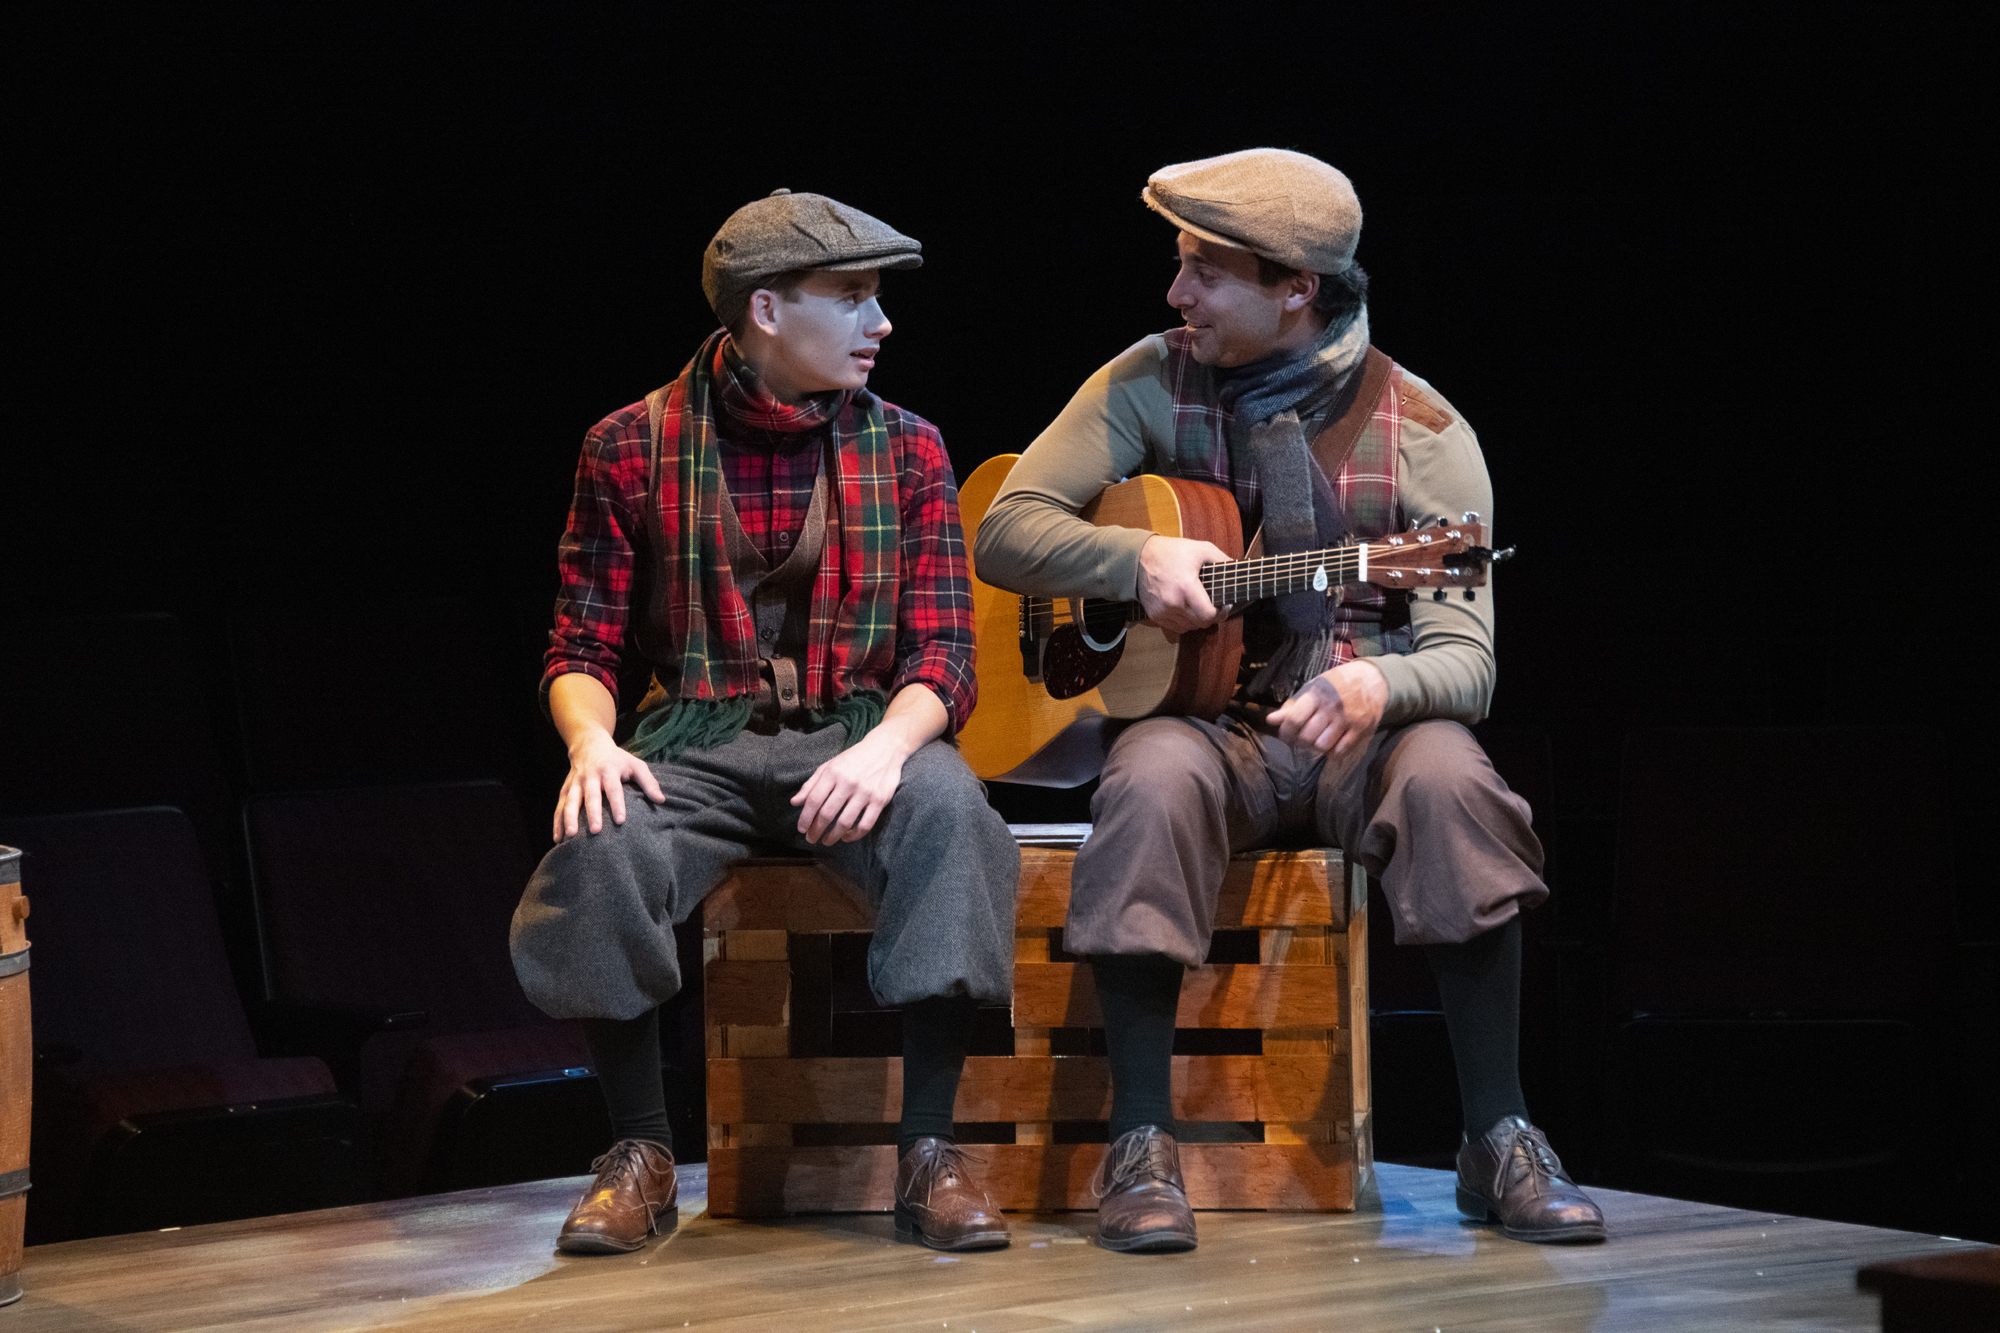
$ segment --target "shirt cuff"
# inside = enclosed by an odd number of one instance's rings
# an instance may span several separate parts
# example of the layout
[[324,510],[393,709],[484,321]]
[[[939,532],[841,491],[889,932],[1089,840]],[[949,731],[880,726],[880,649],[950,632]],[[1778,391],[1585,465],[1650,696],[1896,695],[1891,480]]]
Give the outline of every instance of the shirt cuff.
[[965,700],[951,689],[949,680],[944,677],[946,673],[931,669],[918,669],[898,679],[889,692],[891,700],[903,689],[913,685],[921,685],[928,689],[944,708],[947,716],[946,728],[940,739],[952,740],[963,723],[959,713]]
[[1096,573],[1099,584],[1112,590],[1110,595],[1119,600],[1132,600],[1138,597],[1137,583],[1142,549],[1153,533],[1137,529],[1108,528],[1101,530],[1104,542]]
[[1369,662],[1379,670],[1388,686],[1388,695],[1380,725],[1384,727],[1403,725],[1413,720],[1421,705],[1423,694],[1415,672],[1405,655],[1385,654],[1357,659]]
[[556,662],[546,669],[539,686],[539,702],[545,717],[551,717],[550,692],[554,681],[560,676],[573,673],[584,673],[596,680],[610,693],[614,701],[618,698],[618,684],[616,676],[597,665],[580,660],[570,659]]

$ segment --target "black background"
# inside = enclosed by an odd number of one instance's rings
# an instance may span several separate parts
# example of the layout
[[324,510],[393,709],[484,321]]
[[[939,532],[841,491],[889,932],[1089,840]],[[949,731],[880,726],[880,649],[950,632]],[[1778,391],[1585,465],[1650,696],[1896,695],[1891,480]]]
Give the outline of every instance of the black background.
[[[63,653],[37,626],[69,610],[174,610],[216,652],[228,618],[267,607],[399,608],[452,598],[504,624],[540,806],[560,774],[531,695],[578,441],[592,421],[671,378],[712,322],[697,284],[700,249],[729,210],[778,186],[831,193],[924,240],[926,267],[890,277],[885,304],[897,324],[873,386],[940,424],[959,472],[1028,442],[1088,372],[1142,334],[1168,326],[1172,234],[1135,196],[1159,165],[1261,143],[1304,149],[1343,167],[1360,191],[1376,342],[1441,389],[1478,430],[1496,488],[1499,536],[1523,552],[1504,575],[1496,722],[1550,729],[1560,815],[1609,817],[1621,733],[1639,724],[1923,723],[1954,734],[1962,864],[1993,797],[1986,682],[1975,675],[1987,500],[1972,468],[1989,435],[1973,389],[1986,369],[1976,50],[1970,19],[1897,7],[1485,7],[704,6],[623,4],[63,7],[61,19],[16,17],[14,49],[27,55],[12,118],[17,332],[6,405],[3,609],[19,654]],[[381,676],[450,680],[448,647],[383,642]],[[1962,896],[1968,932],[1995,933],[1985,891]]]
[[[1478,431],[1497,494],[1497,536],[1522,552],[1501,578],[1495,725],[1549,734],[1554,796],[1536,822],[1551,838],[1561,930],[1601,939],[1624,734],[1647,725],[1932,727],[1947,738],[1960,942],[2000,939],[1986,840],[1994,806],[1992,694],[1982,663],[1993,506],[1979,477],[1991,360],[1986,70],[1972,12],[1904,6],[838,6],[489,4],[17,7],[4,22],[17,63],[7,135],[11,353],[0,456],[0,621],[13,662],[69,672],[116,718],[119,664],[88,661],[77,613],[172,611],[188,631],[237,794],[270,784],[504,775],[538,822],[563,775],[562,751],[534,704],[578,442],[592,422],[672,378],[713,322],[699,290],[699,253],[729,211],[780,186],[832,194],[924,241],[924,269],[889,275],[884,302],[896,325],[872,387],[940,425],[959,473],[1029,442],[1089,372],[1142,335],[1168,327],[1174,233],[1136,198],[1159,165],[1261,144],[1310,151],[1347,171],[1363,200],[1374,341],[1441,390]],[[248,757],[245,701],[295,698],[346,751],[340,764]],[[242,623],[272,614],[320,618],[342,649],[288,664],[247,650]],[[494,700],[458,769],[435,758],[462,714],[433,704],[456,695]],[[101,757],[100,804],[143,799],[113,741]],[[0,703],[0,765],[19,770],[3,733],[42,705],[24,690]],[[38,774],[4,773],[15,803]]]

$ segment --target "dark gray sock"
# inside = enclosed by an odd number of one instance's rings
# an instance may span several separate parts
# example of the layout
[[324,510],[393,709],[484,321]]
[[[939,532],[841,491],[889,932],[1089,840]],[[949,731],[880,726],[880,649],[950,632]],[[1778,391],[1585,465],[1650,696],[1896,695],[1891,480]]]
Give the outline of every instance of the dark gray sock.
[[1184,968],[1161,954],[1144,955],[1092,955],[1090,961],[1105,1025],[1104,1032],[1111,1070],[1113,1101],[1109,1131],[1111,1141],[1140,1126],[1155,1125],[1172,1133],[1175,1125],[1171,1096],[1171,1064],[1177,1009]]
[[1476,1139],[1506,1115],[1528,1116],[1519,1080],[1519,1046],[1522,928],[1519,915],[1504,924],[1461,944],[1426,946],[1425,951],[1437,980],[1458,1076],[1465,1132]]
[[672,1153],[673,1137],[666,1108],[659,1037],[658,1008],[630,1020],[584,1019],[579,1021],[592,1055],[597,1077],[612,1120],[614,1141],[630,1138],[654,1142]]
[[955,1142],[954,1112],[955,1097],[977,1016],[977,1002],[966,996],[931,997],[902,1008],[903,1106],[898,1133],[898,1155],[906,1152],[921,1137],[934,1136]]

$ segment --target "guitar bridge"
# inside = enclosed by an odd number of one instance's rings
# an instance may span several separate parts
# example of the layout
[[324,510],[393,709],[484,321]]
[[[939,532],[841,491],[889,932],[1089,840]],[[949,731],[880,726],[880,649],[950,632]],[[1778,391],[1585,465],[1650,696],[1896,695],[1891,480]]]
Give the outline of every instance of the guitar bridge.
[[1041,683],[1043,676],[1041,642],[1034,632],[1032,604],[1036,599],[1021,597],[1018,617],[1018,641],[1021,654],[1023,675],[1028,681]]

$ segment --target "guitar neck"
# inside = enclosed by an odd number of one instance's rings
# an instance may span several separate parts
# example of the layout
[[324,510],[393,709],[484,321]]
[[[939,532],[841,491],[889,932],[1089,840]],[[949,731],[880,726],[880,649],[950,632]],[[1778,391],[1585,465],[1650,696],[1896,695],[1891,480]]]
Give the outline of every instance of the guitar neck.
[[[1324,591],[1331,586],[1366,580],[1367,561],[1365,545],[1350,545],[1313,552],[1202,566],[1198,577],[1215,605],[1239,604],[1305,590]],[[1138,601],[1092,599],[1082,599],[1084,619],[1094,636],[1114,637],[1120,624],[1144,620],[1144,609]],[[1045,634],[1067,619],[1064,599],[1025,598],[1023,602],[1023,632]]]
[[[1358,542],[1314,551],[1203,565],[1197,577],[1215,605],[1236,605],[1308,591],[1327,594],[1344,585],[1373,584],[1386,590],[1455,587],[1469,589],[1486,584],[1486,562],[1512,553],[1495,553],[1482,544],[1486,529],[1475,522],[1393,534],[1378,542]],[[1114,640],[1121,625],[1145,618],[1139,602],[1079,599],[1083,627],[1092,638]],[[1021,625],[1023,636],[1043,636],[1070,618],[1073,609],[1067,599],[1023,598]]]
[[1308,552],[1202,566],[1199,576],[1205,590],[1217,605],[1237,604],[1304,591],[1325,591],[1330,587],[1367,580],[1367,545],[1359,544]]

